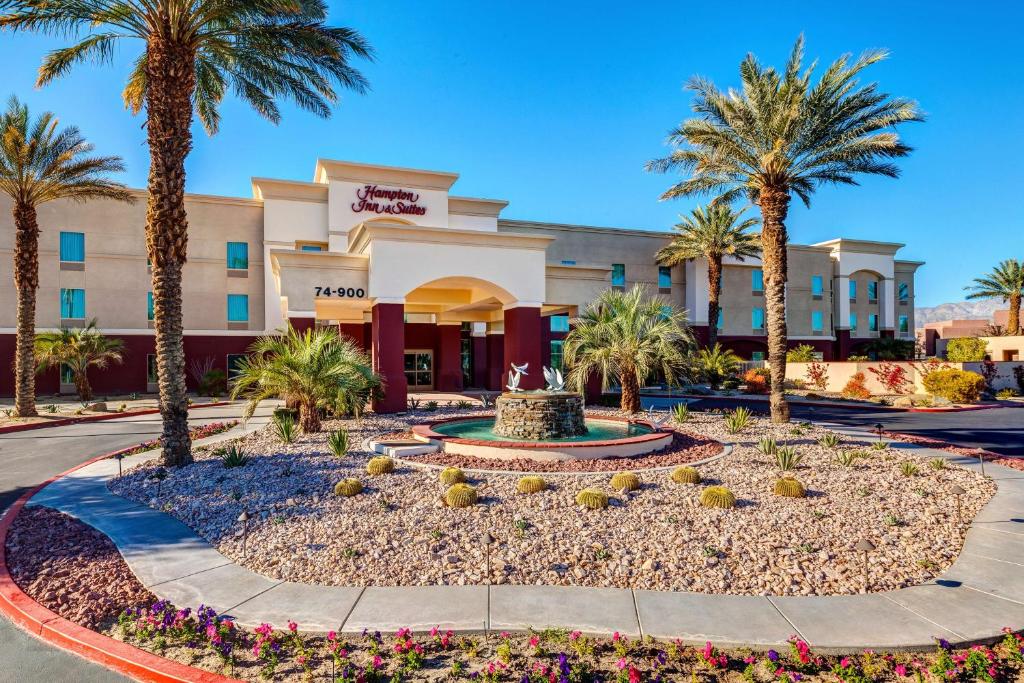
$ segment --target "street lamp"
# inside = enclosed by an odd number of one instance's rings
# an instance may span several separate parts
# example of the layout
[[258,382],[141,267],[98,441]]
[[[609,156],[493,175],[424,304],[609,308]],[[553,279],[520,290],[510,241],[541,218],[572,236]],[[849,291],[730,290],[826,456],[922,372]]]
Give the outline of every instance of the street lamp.
[[868,540],[862,537],[855,546],[855,549],[863,554],[863,581],[864,585],[863,589],[864,593],[868,592],[869,583],[868,572],[868,553],[875,551],[875,546]]

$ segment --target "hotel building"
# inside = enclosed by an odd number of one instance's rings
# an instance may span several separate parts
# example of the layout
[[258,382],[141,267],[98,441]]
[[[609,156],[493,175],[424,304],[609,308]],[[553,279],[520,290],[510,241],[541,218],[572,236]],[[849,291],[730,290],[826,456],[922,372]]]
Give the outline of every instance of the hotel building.
[[[183,284],[186,359],[191,363],[211,362],[228,373],[256,337],[284,327],[335,326],[368,350],[388,385],[378,410],[403,410],[408,391],[500,388],[509,361],[531,364],[523,388],[542,385],[541,365],[561,365],[562,344],[572,317],[603,290],[643,284],[655,295],[687,310],[698,337],[705,337],[709,323],[717,324],[721,341],[749,360],[766,357],[763,281],[759,260],[727,261],[723,276],[720,320],[707,321],[707,264],[699,260],[671,268],[658,266],[653,256],[670,238],[670,233],[502,219],[506,201],[452,195],[457,174],[320,159],[311,182],[254,178],[252,199],[188,195],[189,241]],[[103,332],[125,339],[126,357],[123,366],[90,375],[97,395],[155,390],[151,294],[144,235],[145,194],[133,205],[103,201],[86,203],[52,202],[38,208],[41,231],[37,324],[40,329],[79,325],[95,317]],[[790,345],[811,344],[827,360],[842,360],[872,339],[887,335],[913,340],[914,275],[921,262],[896,259],[902,244],[836,238],[816,245],[790,245],[787,314]],[[0,355],[13,360],[16,305],[12,274],[14,233],[9,201],[0,197],[0,276],[9,284],[0,291]],[[74,390],[57,371],[38,377],[39,395]],[[0,374],[0,395],[13,394],[13,372],[9,363]]]

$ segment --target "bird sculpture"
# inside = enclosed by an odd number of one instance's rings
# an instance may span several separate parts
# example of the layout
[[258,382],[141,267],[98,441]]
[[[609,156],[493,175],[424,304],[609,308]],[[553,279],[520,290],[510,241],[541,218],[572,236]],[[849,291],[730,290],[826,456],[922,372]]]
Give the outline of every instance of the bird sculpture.
[[565,385],[564,379],[561,371],[555,368],[550,368],[544,367],[543,372],[547,386],[547,391],[552,392],[559,392],[564,391]]
[[522,375],[528,375],[527,371],[529,363],[526,363],[519,365],[512,363],[509,375],[509,381],[506,387],[512,392],[518,392],[522,390],[519,387],[520,382]]

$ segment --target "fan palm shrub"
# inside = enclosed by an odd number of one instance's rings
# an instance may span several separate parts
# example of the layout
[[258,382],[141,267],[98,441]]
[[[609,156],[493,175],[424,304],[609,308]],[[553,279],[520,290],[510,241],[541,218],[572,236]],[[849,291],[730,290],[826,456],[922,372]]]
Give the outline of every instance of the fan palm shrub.
[[712,346],[702,348],[688,358],[693,374],[709,384],[712,389],[717,389],[725,379],[735,376],[741,367],[741,358],[730,349],[722,347],[720,343],[716,343]]
[[657,374],[671,385],[684,376],[686,349],[693,343],[685,313],[655,298],[648,297],[646,287],[637,286],[626,292],[607,290],[587,306],[564,341],[564,359],[570,370],[566,381],[577,391],[582,392],[591,376],[596,373],[600,376],[603,389],[607,389],[614,379],[622,387],[621,410],[634,414],[641,409],[639,390],[642,382]]
[[811,83],[816,64],[803,69],[804,39],[799,37],[783,70],[763,66],[752,53],[740,64],[741,89],[722,91],[709,79],[696,76],[687,87],[695,93],[693,111],[697,114],[671,131],[668,141],[677,147],[668,156],[648,163],[649,170],[664,172],[678,169],[688,176],[662,194],[663,200],[698,195],[714,195],[713,203],[729,203],[743,195],[760,208],[764,290],[770,366],[772,373],[770,406],[773,422],[788,422],[789,412],[784,396],[787,332],[785,316],[785,291],[787,276],[787,213],[793,194],[809,206],[812,193],[823,184],[856,184],[858,175],[899,176],[899,170],[892,160],[911,153],[893,129],[900,123],[923,120],[915,102],[883,93],[875,83],[860,83],[864,70],[886,58],[886,51],[872,50],[855,59],[845,54],[825,69],[816,83]]
[[1021,334],[1020,314],[1022,298],[1024,294],[1024,263],[1013,258],[1003,261],[985,276],[974,279],[973,284],[966,287],[968,299],[1000,299],[1009,304],[1009,311],[1006,334],[1011,336]]
[[322,410],[344,399],[350,392],[363,390],[367,383],[379,382],[370,365],[370,359],[351,339],[338,333],[335,328],[316,328],[299,332],[290,326],[282,334],[258,338],[250,347],[250,355],[237,365],[231,396],[248,400],[245,412],[246,418],[251,417],[260,401],[270,398],[280,398],[298,407],[300,427],[305,434],[320,431]]
[[83,202],[92,199],[110,199],[133,202],[133,198],[124,186],[107,178],[109,174],[124,171],[121,158],[92,156],[94,148],[73,125],[61,128],[55,114],[46,111],[34,120],[26,106],[13,96],[0,116],[0,191],[11,198],[15,231],[14,248],[14,283],[17,295],[15,370],[15,414],[20,417],[36,416],[35,389],[36,359],[34,355],[36,318],[36,291],[39,286],[38,242],[40,233],[36,209],[39,205],[61,199]]
[[88,368],[104,369],[111,363],[119,364],[123,362],[124,348],[124,340],[105,336],[97,328],[96,320],[92,319],[82,328],[62,328],[56,332],[39,333],[35,338],[34,353],[40,370],[65,366],[71,373],[80,400],[84,402],[93,399],[93,393],[87,376]]
[[12,0],[0,4],[0,29],[36,31],[61,37],[74,36],[74,44],[51,51],[43,60],[37,83],[42,86],[66,74],[81,62],[112,63],[118,46],[135,39],[144,47],[134,62],[121,98],[134,114],[144,111],[150,161],[145,238],[152,268],[156,353],[163,432],[163,465],[182,465],[192,461],[187,415],[181,281],[187,254],[188,222],[185,205],[185,161],[192,148],[192,123],[196,115],[210,135],[220,128],[219,106],[230,91],[274,124],[281,118],[277,100],[290,99],[300,107],[322,117],[330,116],[330,106],[338,99],[337,86],[363,93],[368,86],[364,78],[352,65],[353,58],[370,58],[370,47],[356,30],[327,25],[328,6],[325,0]]
[[743,210],[735,211],[725,204],[717,204],[707,207],[697,206],[689,216],[682,217],[682,221],[674,226],[676,232],[670,243],[656,253],[656,259],[660,265],[674,266],[690,260],[705,258],[708,263],[708,347],[717,344],[717,325],[722,278],[722,265],[724,256],[731,256],[741,261],[746,257],[756,256],[759,252],[757,237],[746,231],[759,223],[755,218],[742,218]]

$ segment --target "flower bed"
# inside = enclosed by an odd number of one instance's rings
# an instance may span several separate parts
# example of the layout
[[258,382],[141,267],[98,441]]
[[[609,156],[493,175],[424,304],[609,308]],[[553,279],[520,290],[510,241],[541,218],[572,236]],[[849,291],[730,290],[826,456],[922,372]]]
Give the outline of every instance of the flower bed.
[[917,444],[925,447],[943,450],[960,456],[983,459],[988,462],[1014,469],[1024,471],[1024,458],[1004,456],[978,447],[971,448],[960,446],[946,441],[912,434],[893,432],[885,432],[887,437],[900,442]]
[[[190,428],[189,433],[190,439],[194,442],[198,440],[210,437],[228,431],[240,423],[236,420],[224,422],[215,422],[195,427]],[[162,446],[162,437],[146,441],[128,450],[118,452],[122,457],[126,457],[158,448]]]

